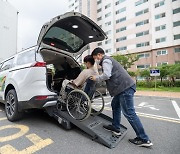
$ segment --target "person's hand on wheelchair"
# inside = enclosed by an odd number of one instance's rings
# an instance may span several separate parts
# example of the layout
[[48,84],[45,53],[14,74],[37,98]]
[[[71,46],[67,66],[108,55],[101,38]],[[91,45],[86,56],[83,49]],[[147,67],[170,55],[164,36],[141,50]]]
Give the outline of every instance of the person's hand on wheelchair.
[[74,80],[70,80],[69,84],[73,86],[74,88],[79,89],[79,87],[72,81]]

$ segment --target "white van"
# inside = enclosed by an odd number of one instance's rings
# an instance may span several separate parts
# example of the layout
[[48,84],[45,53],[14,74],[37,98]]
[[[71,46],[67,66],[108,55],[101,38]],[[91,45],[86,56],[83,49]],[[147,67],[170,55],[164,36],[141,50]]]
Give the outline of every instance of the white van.
[[0,101],[5,103],[5,110],[7,118],[11,121],[15,121],[21,118],[24,110],[28,109],[37,108],[43,108],[57,104],[57,97],[61,88],[62,82],[65,78],[70,79],[74,79],[78,76],[81,71],[81,67],[77,62],[75,58],[79,56],[84,51],[88,49],[88,44],[92,42],[101,41],[107,38],[106,34],[102,30],[99,26],[87,17],[79,13],[73,12],[69,12],[67,13],[56,17],[51,20],[47,23],[43,25],[36,46],[32,47],[21,52],[7,59],[0,63]]

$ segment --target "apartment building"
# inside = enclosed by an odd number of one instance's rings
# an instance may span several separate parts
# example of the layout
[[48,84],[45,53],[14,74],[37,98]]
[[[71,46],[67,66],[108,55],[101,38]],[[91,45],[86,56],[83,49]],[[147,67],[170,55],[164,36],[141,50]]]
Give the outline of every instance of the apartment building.
[[0,41],[0,62],[3,60],[16,53],[17,49],[17,35],[18,17],[18,13],[16,9],[9,4],[10,3],[4,0],[0,0]]
[[97,46],[101,47],[105,50],[106,54],[110,55],[118,53],[125,54],[137,54],[139,57],[139,59],[131,69],[134,70],[147,68],[164,64],[172,64],[180,62],[180,0],[69,0],[69,7],[68,11],[75,11],[80,12],[88,16],[93,20],[105,31],[108,36],[108,39],[102,42],[99,42],[91,46],[89,52]]

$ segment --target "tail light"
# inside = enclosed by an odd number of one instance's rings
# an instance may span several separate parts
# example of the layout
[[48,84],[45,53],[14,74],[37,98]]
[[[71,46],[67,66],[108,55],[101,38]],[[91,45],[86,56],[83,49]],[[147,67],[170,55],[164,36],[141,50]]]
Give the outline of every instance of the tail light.
[[36,63],[31,66],[33,67],[46,67],[46,62],[36,62]]
[[37,96],[36,95],[35,100],[44,100],[48,98],[48,96]]

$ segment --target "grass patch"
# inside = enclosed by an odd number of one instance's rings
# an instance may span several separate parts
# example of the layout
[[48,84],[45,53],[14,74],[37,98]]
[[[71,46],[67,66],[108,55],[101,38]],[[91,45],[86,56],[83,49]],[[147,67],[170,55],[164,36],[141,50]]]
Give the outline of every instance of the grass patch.
[[[180,87],[159,87],[157,88],[156,89],[156,91],[162,91],[175,92],[180,92]],[[155,88],[151,88],[141,87],[137,87],[137,90],[142,91],[155,91],[155,89]]]

